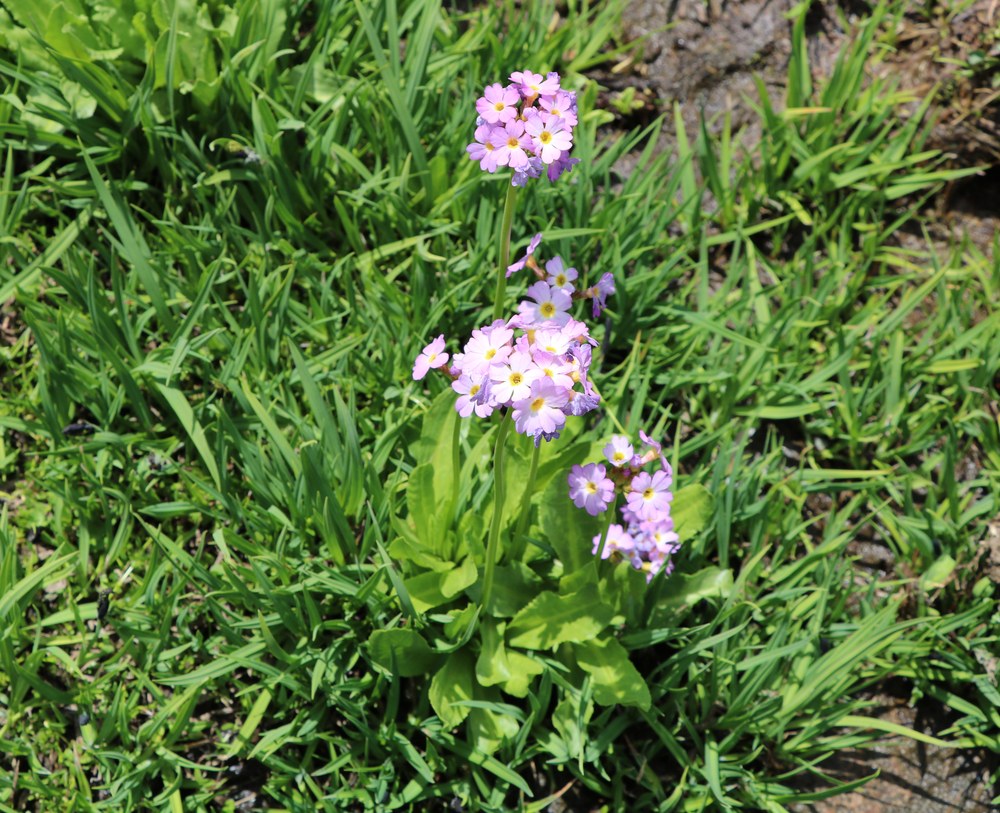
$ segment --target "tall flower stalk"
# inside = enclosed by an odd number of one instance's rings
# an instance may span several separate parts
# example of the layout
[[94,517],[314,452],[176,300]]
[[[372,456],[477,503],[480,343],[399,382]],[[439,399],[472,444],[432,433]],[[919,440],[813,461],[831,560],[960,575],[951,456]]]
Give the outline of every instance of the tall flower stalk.
[[488,540],[484,568],[482,606],[485,612],[489,612],[491,601],[497,561],[499,557],[499,545],[503,508],[506,497],[506,483],[504,477],[504,465],[506,438],[511,426],[511,422],[509,412],[501,420],[494,446],[493,470],[494,474],[494,507]]
[[[413,378],[420,381],[433,369],[447,374],[457,395],[456,408],[461,416],[487,418],[498,411],[500,419],[493,451],[494,509],[490,526],[482,580],[482,606],[488,612],[493,598],[496,564],[501,558],[507,437],[512,429],[533,439],[535,447],[527,475],[526,495],[515,525],[515,556],[520,554],[529,519],[531,498],[538,466],[540,441],[557,439],[568,417],[582,415],[597,407],[600,397],[589,383],[588,373],[594,341],[586,325],[569,314],[574,300],[592,299],[595,318],[615,286],[609,274],[589,289],[576,290],[577,272],[556,255],[542,267],[533,255],[543,235],[535,234],[521,259],[511,263],[511,239],[518,189],[544,174],[552,182],[579,162],[570,156],[577,117],[575,93],[561,89],[559,75],[518,71],[510,75],[510,84],[490,84],[476,103],[475,140],[466,147],[469,157],[491,174],[505,167],[512,171],[504,202],[497,247],[498,260],[491,323],[473,331],[462,352],[452,356],[445,352],[444,337],[439,337],[422,351],[414,363]],[[507,279],[526,267],[538,277],[512,316],[506,309]]]
[[510,262],[510,252],[511,232],[516,201],[517,187],[512,185],[508,187],[504,205],[499,237],[499,263],[497,269],[493,314],[493,321],[500,319],[504,311],[504,303],[506,292],[507,269]]

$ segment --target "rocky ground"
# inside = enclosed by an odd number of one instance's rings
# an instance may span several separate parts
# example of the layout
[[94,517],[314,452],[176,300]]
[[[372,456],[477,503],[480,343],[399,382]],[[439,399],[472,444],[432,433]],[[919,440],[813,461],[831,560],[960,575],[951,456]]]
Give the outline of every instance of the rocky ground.
[[[607,90],[602,99],[608,109],[617,110],[622,128],[651,121],[679,101],[688,132],[696,131],[702,114],[716,132],[726,112],[744,150],[752,151],[760,136],[760,124],[752,103],[759,93],[753,77],[760,77],[775,104],[781,105],[791,48],[791,0],[635,0],[623,4],[624,35],[636,44],[629,58],[595,77]],[[896,80],[913,97],[910,113],[929,95],[934,95],[931,118],[935,122],[926,146],[946,152],[950,166],[983,167],[980,173],[945,189],[934,203],[930,249],[941,249],[965,237],[989,257],[1000,243],[1000,80],[1000,0],[974,0],[970,2],[914,2],[897,23],[891,51],[871,69]],[[855,792],[799,808],[824,813],[875,813],[886,810],[913,813],[987,813],[996,790],[988,782],[996,760],[986,752],[947,749],[889,736],[876,748],[842,753],[822,767],[844,782],[878,773],[877,777]],[[837,53],[850,35],[853,22],[870,9],[862,0],[814,2],[806,21],[811,71],[818,82],[832,69]],[[887,687],[870,698],[878,705],[869,714],[934,736],[949,724],[929,706],[912,707],[901,687]],[[875,542],[865,542],[866,550],[856,549],[860,569],[880,570],[885,578],[894,572],[891,550]],[[674,149],[674,124],[670,120],[661,133],[660,149]],[[623,174],[632,170],[627,159],[618,167]],[[900,234],[901,243],[924,238]],[[997,522],[997,546],[1000,551],[1000,526]]]
[[[607,90],[604,101],[619,112],[623,126],[645,122],[679,101],[688,132],[695,132],[703,113],[711,130],[717,130],[726,111],[744,149],[751,150],[760,137],[760,123],[752,105],[758,94],[755,77],[761,80],[778,106],[784,96],[792,23],[788,13],[797,3],[792,0],[631,0],[623,5],[624,36],[637,44],[630,57],[611,69],[594,75]],[[946,189],[936,203],[941,217],[940,240],[967,234],[980,249],[989,254],[1000,222],[1000,85],[995,78],[1000,69],[1000,0],[975,0],[957,14],[951,11],[956,2],[914,3],[897,25],[891,49],[872,69],[897,80],[913,97],[912,110],[928,95],[935,95],[932,117],[936,120],[926,147],[944,150],[953,166],[982,166],[982,173]],[[862,0],[815,2],[806,20],[810,66],[816,81],[828,74],[853,25],[869,8]],[[661,132],[661,149],[673,149],[675,136],[672,121]],[[626,161],[620,168],[627,173],[631,168]]]

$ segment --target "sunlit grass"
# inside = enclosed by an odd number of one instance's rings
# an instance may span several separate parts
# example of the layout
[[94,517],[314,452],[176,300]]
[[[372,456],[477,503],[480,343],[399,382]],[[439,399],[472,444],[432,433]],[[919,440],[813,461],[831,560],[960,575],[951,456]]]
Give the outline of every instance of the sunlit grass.
[[[889,18],[865,24],[828,82],[812,88],[799,23],[786,107],[824,111],[787,115],[760,99],[763,134],[757,157],[738,156],[734,134],[678,133],[679,155],[655,154],[656,124],[614,140],[585,70],[614,56],[615,5],[568,4],[558,25],[548,4],[486,5],[466,14],[419,0],[396,4],[235,3],[215,34],[185,39],[178,17],[151,26],[155,59],[124,23],[72,33],[49,49],[6,35],[2,56],[0,223],[0,386],[0,801],[3,809],[214,810],[252,794],[257,809],[442,809],[457,797],[468,810],[545,809],[540,801],[573,779],[572,797],[622,810],[779,809],[797,798],[796,775],[820,774],[830,753],[885,735],[864,721],[869,691],[890,675],[950,710],[955,723],[938,738],[997,751],[995,589],[975,564],[986,521],[1000,513],[1000,445],[995,414],[1000,267],[969,243],[913,250],[896,239],[901,228],[921,235],[933,213],[921,204],[955,174],[924,146],[923,118],[899,119],[900,94],[887,82],[858,83]],[[525,722],[516,741],[487,756],[441,724],[428,704],[426,681],[394,678],[373,663],[365,642],[400,614],[389,556],[424,415],[438,390],[410,381],[411,359],[433,335],[461,336],[488,317],[503,179],[485,177],[465,156],[475,95],[497,76],[527,67],[558,70],[581,95],[574,173],[525,195],[513,233],[518,246],[535,233],[593,279],[612,271],[619,287],[607,313],[597,383],[620,423],[670,438],[680,485],[703,483],[716,497],[712,524],[680,554],[674,594],[705,597],[691,607],[666,597],[646,629],[624,629],[622,640],[652,688],[651,712],[595,707],[585,695],[557,708],[561,676],[554,668],[517,710]],[[855,566],[848,547],[857,539],[884,541],[898,564],[886,581]],[[613,167],[624,151],[644,151],[636,172],[622,180]],[[614,429],[595,418],[581,436],[594,442]],[[475,482],[471,502],[487,510]]]

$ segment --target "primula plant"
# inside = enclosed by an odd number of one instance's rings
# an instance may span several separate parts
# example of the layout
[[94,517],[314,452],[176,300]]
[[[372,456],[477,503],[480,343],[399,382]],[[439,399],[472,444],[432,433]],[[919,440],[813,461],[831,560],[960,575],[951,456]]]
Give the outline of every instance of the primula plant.
[[[509,262],[516,190],[532,178],[556,180],[577,161],[569,155],[578,118],[575,94],[562,88],[558,74],[512,73],[509,84],[490,84],[476,104],[475,140],[466,151],[486,172],[512,171],[497,246],[496,284],[492,318],[462,342],[440,335],[428,342],[413,363],[412,378],[433,388],[435,379],[446,383],[426,414],[406,492],[407,516],[399,519],[387,550],[402,613],[397,627],[374,632],[369,643],[374,660],[396,676],[432,675],[428,696],[444,730],[466,722],[472,747],[487,755],[501,748],[523,748],[530,725],[524,714],[545,715],[562,735],[545,746],[556,759],[580,759],[583,740],[569,733],[592,716],[595,704],[649,707],[652,696],[619,637],[629,627],[640,629],[658,609],[658,598],[682,538],[699,530],[709,506],[700,487],[682,523],[671,513],[673,474],[658,441],[640,432],[647,451],[638,454],[620,433],[604,443],[589,436],[603,421],[602,398],[593,374],[601,345],[585,320],[598,318],[615,292],[614,275],[581,273],[561,256],[542,257],[542,233],[533,235],[520,259]],[[506,286],[530,276],[515,307],[507,304]],[[603,450],[608,465],[586,462]],[[621,523],[611,521],[621,495]]]
[[[619,492],[624,493],[627,504],[621,509],[625,525],[610,523],[605,533],[594,537],[593,553],[602,558],[617,556],[627,559],[636,568],[646,573],[649,581],[663,568],[667,574],[673,570],[670,556],[679,550],[679,540],[670,510],[672,498],[672,469],[663,456],[661,445],[640,431],[640,437],[650,450],[643,455],[633,454],[633,446],[625,436],[614,435],[603,451],[611,467],[610,472],[603,464],[595,463],[574,466],[569,475],[570,495],[577,507],[584,509],[593,516],[606,511]],[[661,467],[651,474],[641,470],[642,465],[657,461]]]

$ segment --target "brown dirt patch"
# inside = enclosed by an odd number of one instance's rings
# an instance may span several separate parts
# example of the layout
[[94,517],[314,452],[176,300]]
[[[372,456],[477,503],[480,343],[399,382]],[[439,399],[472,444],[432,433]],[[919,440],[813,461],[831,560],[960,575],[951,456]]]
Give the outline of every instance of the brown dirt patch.
[[[793,24],[788,14],[798,3],[790,0],[635,0],[623,5],[622,17],[624,38],[637,42],[633,57],[610,70],[592,74],[607,89],[601,98],[602,105],[616,114],[622,130],[646,122],[678,103],[689,137],[697,131],[703,114],[710,131],[718,132],[727,113],[743,150],[751,150],[761,137],[760,120],[754,108],[759,93],[754,78],[759,77],[775,106],[783,103]],[[913,112],[930,93],[936,93],[930,117],[934,123],[925,146],[945,152],[952,166],[982,167],[984,173],[948,187],[937,202],[942,228],[952,238],[966,236],[988,257],[1000,232],[1000,77],[1000,0],[974,0],[962,9],[942,0],[936,4],[912,3],[889,37],[895,49],[873,67],[873,73],[894,78],[915,100],[901,113]],[[815,83],[827,76],[856,23],[871,7],[860,0],[814,2],[806,21],[810,65]],[[660,149],[673,151],[677,141],[671,116],[660,133]],[[626,156],[616,168],[623,174],[631,173],[638,156]]]
[[[989,768],[982,753],[970,750],[946,748],[924,743],[905,737],[888,737],[874,747],[842,751],[822,763],[821,770],[839,781],[849,781],[878,772],[878,777],[855,791],[806,805],[801,804],[789,806],[796,813],[989,813],[998,809],[991,805],[992,791],[989,780]],[[904,700],[888,695],[874,697],[878,705],[866,714],[933,736],[946,727],[947,722],[932,714],[910,707]]]

